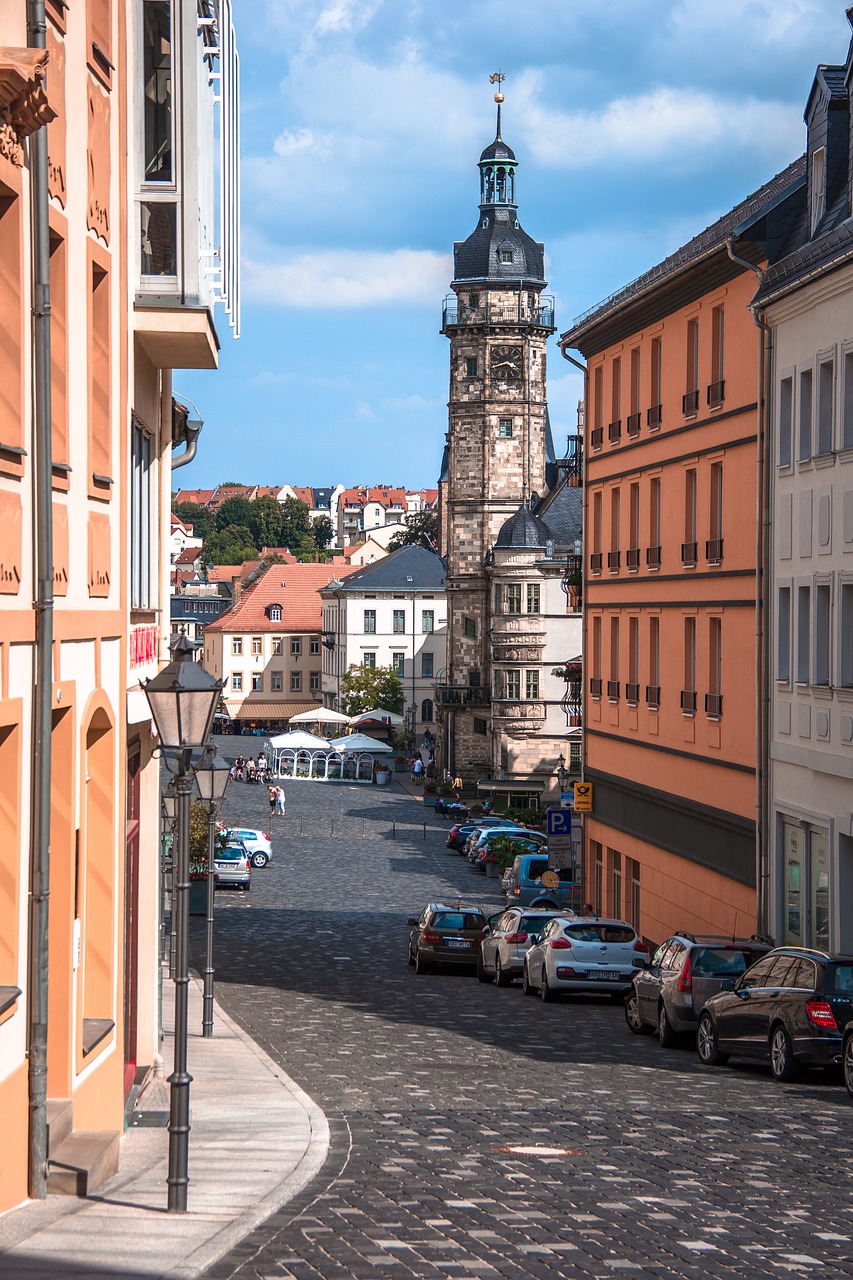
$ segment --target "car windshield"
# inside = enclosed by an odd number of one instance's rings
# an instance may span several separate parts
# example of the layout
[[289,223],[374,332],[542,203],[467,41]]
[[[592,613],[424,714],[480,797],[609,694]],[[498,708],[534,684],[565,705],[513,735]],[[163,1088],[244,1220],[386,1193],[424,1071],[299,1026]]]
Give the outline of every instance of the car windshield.
[[594,942],[626,943],[632,941],[635,935],[633,929],[625,925],[585,924],[579,925],[568,924],[563,931],[571,940]]
[[443,912],[436,914],[432,922],[432,927],[439,928],[461,930],[475,930],[482,929],[485,923],[484,918],[478,914],[458,912]]
[[217,860],[222,861],[241,861],[245,856],[244,850],[232,847],[228,847],[217,855]]
[[715,977],[729,977],[738,975],[746,971],[747,965],[747,959],[744,952],[734,948],[702,948],[694,952],[691,963],[694,976]]
[[830,964],[826,967],[824,990],[825,995],[835,995],[853,997],[853,964],[847,963],[839,963],[837,964]]
[[539,933],[554,916],[550,915],[539,915],[537,916],[526,917],[519,921],[519,930],[524,932],[533,933]]

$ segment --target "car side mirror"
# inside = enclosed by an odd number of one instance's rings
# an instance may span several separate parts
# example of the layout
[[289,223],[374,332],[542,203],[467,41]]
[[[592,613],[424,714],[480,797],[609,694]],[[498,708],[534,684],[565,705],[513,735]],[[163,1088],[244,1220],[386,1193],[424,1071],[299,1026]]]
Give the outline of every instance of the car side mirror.
[[417,926],[418,922],[417,918],[409,917],[407,923],[410,926]]

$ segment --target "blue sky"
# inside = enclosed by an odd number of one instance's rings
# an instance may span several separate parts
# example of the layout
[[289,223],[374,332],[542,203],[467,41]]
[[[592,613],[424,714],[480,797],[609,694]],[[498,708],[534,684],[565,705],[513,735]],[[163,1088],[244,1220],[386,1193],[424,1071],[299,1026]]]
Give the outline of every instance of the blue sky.
[[[579,314],[658,261],[780,170],[804,149],[803,107],[818,62],[842,62],[851,35],[841,0],[407,0],[233,0],[243,75],[243,336],[235,343],[223,322],[220,371],[176,374],[174,387],[196,401],[206,422],[197,460],[175,476],[185,488],[230,480],[246,483],[435,485],[446,429],[448,342],[439,332],[441,303],[450,286],[453,241],[466,238],[477,224],[478,154],[494,135],[493,70],[506,72],[503,134],[518,156],[519,218],[528,233],[545,242],[547,270],[561,331]],[[557,444],[573,426],[581,384],[552,343],[548,393]]]

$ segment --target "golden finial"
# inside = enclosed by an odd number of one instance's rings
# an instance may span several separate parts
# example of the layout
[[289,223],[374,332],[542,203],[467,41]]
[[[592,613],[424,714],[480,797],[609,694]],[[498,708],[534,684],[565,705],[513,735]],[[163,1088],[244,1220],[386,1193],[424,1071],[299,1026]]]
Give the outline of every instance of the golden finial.
[[494,96],[494,100],[498,105],[502,104],[505,99],[503,94],[500,90],[500,85],[507,77],[499,70],[499,71],[490,75],[490,84],[498,84],[498,89]]

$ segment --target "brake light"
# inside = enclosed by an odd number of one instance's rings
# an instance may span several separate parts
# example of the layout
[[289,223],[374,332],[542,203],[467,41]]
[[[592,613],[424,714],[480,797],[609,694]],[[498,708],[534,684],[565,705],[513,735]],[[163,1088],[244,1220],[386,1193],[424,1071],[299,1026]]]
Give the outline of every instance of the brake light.
[[422,935],[422,941],[429,945],[433,945],[440,944],[442,940],[442,936],[435,932],[427,930],[425,930]]
[[512,944],[518,944],[526,942],[528,939],[528,934],[525,932],[518,932],[506,936],[505,941]]
[[572,945],[568,939],[562,938],[556,938],[549,941],[549,945],[551,949],[559,950],[560,949],[571,949]]
[[266,833],[261,831],[261,835],[264,840],[270,841],[271,837]]
[[459,835],[459,831],[460,829],[458,824],[451,828],[450,835],[455,838]]
[[634,945],[633,951],[648,955],[649,953],[649,946],[639,939],[638,938]]
[[837,1024],[831,1007],[826,1001],[808,1001],[805,1006],[807,1015],[813,1025],[826,1029],[837,1030]]
[[688,993],[692,993],[692,967],[690,955],[688,954],[679,976],[676,988],[678,992]]
[[513,892],[514,896],[520,896],[521,888],[520,890],[520,885],[514,885]]

